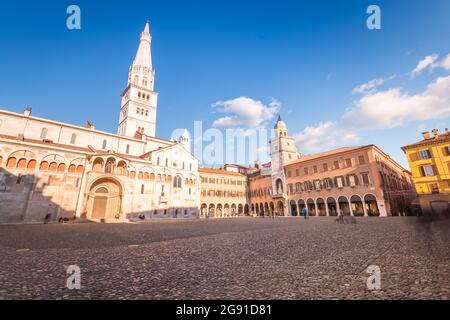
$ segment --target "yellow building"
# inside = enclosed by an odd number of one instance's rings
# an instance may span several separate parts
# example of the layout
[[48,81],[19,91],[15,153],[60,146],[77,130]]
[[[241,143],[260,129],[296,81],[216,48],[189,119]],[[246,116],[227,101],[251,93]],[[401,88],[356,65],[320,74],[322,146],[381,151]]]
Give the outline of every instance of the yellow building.
[[438,130],[436,128],[431,132],[423,132],[423,140],[403,147],[402,148],[406,155],[410,166],[413,177],[416,190],[419,196],[420,204],[425,215],[432,215],[450,214],[450,133],[447,128],[443,134],[439,134]]

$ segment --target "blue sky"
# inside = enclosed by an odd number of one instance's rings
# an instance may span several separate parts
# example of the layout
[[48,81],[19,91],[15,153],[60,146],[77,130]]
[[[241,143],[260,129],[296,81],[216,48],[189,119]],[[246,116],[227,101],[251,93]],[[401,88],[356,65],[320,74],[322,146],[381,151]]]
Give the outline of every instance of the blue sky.
[[[449,70],[445,68],[445,59],[450,52],[450,0],[380,1],[349,0],[337,1],[218,1],[128,1],[1,1],[0,9],[0,108],[21,112],[26,104],[32,106],[34,115],[81,125],[90,120],[101,130],[116,132],[120,103],[120,94],[126,86],[128,68],[134,58],[140,34],[147,18],[151,23],[153,64],[156,70],[156,90],[159,94],[157,136],[169,139],[173,129],[185,127],[192,130],[194,120],[204,120],[204,127],[212,126],[216,120],[225,117],[240,120],[239,97],[247,97],[265,111],[274,102],[289,126],[289,133],[295,135],[300,152],[310,153],[348,145],[376,144],[402,164],[408,166],[400,146],[419,140],[421,131],[447,127],[449,116]],[[70,32],[66,27],[66,7],[71,4],[79,4],[82,14],[82,30]],[[366,9],[371,4],[380,5],[382,30],[368,30],[366,26]],[[354,92],[355,88],[374,79],[378,85],[359,93]],[[278,112],[268,112],[260,124],[272,127],[275,120],[271,115]],[[428,56],[421,71],[412,75],[419,62]],[[427,86],[439,80],[438,87],[427,91]],[[237,108],[227,109],[220,101],[226,101]],[[247,127],[253,125],[244,119],[238,126]],[[418,111],[423,102],[425,110],[424,114]],[[354,109],[352,114],[344,116],[345,112]],[[371,122],[374,118],[387,120]]]

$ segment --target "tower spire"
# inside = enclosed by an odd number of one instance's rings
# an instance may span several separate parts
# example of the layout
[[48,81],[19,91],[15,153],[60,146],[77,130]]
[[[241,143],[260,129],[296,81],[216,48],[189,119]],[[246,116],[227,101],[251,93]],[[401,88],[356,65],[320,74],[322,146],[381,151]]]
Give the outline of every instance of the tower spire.
[[140,42],[133,64],[133,66],[140,67],[145,67],[150,69],[151,70],[152,69],[151,48],[151,42],[150,27],[148,19],[145,25],[144,30],[141,34],[140,41]]

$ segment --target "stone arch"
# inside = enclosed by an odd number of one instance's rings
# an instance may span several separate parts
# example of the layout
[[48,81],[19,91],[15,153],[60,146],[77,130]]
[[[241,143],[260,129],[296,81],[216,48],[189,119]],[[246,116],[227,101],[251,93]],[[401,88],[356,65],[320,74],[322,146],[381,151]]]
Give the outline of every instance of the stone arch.
[[281,200],[277,202],[277,204],[275,212],[277,216],[284,216],[284,205],[282,201]]
[[109,157],[106,161],[105,165],[104,172],[108,174],[113,174],[115,172],[116,164],[116,159],[113,157]]
[[214,204],[210,204],[208,208],[208,216],[211,217],[215,217],[216,215],[215,206]]
[[329,197],[327,198],[327,202],[326,204],[328,208],[329,215],[332,216],[337,216],[338,214],[337,202],[336,201],[333,197]]
[[123,186],[120,181],[112,177],[101,177],[91,183],[88,189],[89,191],[87,203],[87,218],[92,219],[100,220],[103,219],[118,219],[122,214],[122,202]]
[[374,194],[369,193],[369,194],[364,195],[363,199],[366,210],[368,216],[380,216],[380,211],[378,205],[377,199]]
[[231,204],[230,211],[231,216],[235,216],[237,213],[237,208],[236,204]]
[[351,208],[354,216],[364,216],[364,207],[363,202],[360,196],[358,195],[354,195],[350,197]]
[[216,209],[216,217],[223,217],[223,209],[222,204],[217,204]]
[[320,216],[326,216],[327,214],[325,203],[324,199],[320,197],[316,199],[317,215]]
[[290,203],[290,208],[291,216],[298,216],[298,208],[296,203],[295,200],[291,200]]
[[104,171],[104,159],[100,157],[98,157],[94,159],[92,169],[95,173],[96,172],[100,173]]
[[201,216],[202,217],[204,218],[208,216],[208,207],[206,203],[203,203],[200,208],[200,212]]
[[344,215],[349,216],[351,215],[350,211],[350,207],[348,199],[344,196],[340,196],[338,199],[338,212],[342,212]]
[[308,215],[311,216],[316,216],[316,206],[314,200],[310,198],[310,199],[307,200],[306,203],[308,211]]
[[279,177],[276,181],[275,186],[276,186],[276,190],[277,194],[282,194],[284,193],[284,189],[282,180]]
[[299,214],[302,215],[303,215],[304,209],[306,208],[306,204],[304,200],[302,199],[300,199],[297,201],[298,205]]
[[226,215],[226,217],[230,216],[230,206],[229,204],[225,204],[224,207],[223,212],[225,217]]

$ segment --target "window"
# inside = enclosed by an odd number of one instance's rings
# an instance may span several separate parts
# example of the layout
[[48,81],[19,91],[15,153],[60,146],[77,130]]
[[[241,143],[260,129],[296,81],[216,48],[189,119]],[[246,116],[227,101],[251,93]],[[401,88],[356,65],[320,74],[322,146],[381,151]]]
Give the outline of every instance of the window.
[[341,177],[337,177],[336,180],[336,186],[339,188],[343,188],[343,178]]
[[296,176],[299,176],[299,169],[296,169],[295,172]]
[[129,154],[130,150],[130,146],[131,145],[127,144],[126,149],[126,153]]
[[421,167],[422,175],[425,176],[434,176],[435,174],[435,173],[434,169],[432,165],[426,165]]
[[317,166],[315,164],[313,167],[313,172],[316,173],[318,172]]
[[450,146],[446,146],[445,148],[444,146],[444,154],[448,156],[449,154],[450,156]]
[[349,186],[354,187],[356,186],[356,180],[354,175],[350,175],[349,177],[348,175]]
[[334,169],[339,169],[339,161],[334,161]]
[[315,180],[314,182],[314,186],[315,190],[320,190],[321,188],[321,184],[320,180]]
[[141,194],[144,194],[145,192],[145,186],[143,183],[141,186]]
[[324,178],[324,187],[327,189],[331,189],[332,187],[332,180],[330,178],[326,178],[325,180]]
[[351,167],[352,166],[352,162],[350,158],[346,159],[345,158],[346,167]]
[[159,167],[160,163],[160,157],[158,157],[157,160],[157,164]]
[[308,168],[304,168],[304,171],[305,175],[308,175]]
[[73,144],[77,143],[76,142],[76,138],[77,138],[76,134],[72,134],[71,137],[70,143]]
[[291,176],[291,171],[289,171],[291,170],[287,171],[287,177],[290,178]]
[[46,139],[47,137],[48,129],[46,128],[42,128],[40,138],[42,139]]
[[369,185],[370,183],[370,177],[368,172],[363,172],[365,173],[361,173],[362,181],[364,185]]
[[364,164],[366,163],[365,158],[365,157],[361,155],[361,156],[358,157],[359,164],[363,165]]
[[424,160],[425,159],[429,159],[431,158],[431,154],[429,150],[421,150],[420,152],[419,150],[419,155],[420,159]]
[[328,171],[328,164],[326,163],[323,164],[323,169],[324,171]]
[[106,149],[107,145],[107,140],[103,140],[102,147],[102,149]]
[[439,185],[436,183],[433,183],[429,184],[429,189],[431,193],[435,194],[439,193]]

